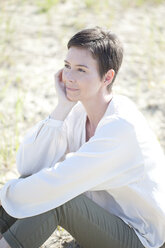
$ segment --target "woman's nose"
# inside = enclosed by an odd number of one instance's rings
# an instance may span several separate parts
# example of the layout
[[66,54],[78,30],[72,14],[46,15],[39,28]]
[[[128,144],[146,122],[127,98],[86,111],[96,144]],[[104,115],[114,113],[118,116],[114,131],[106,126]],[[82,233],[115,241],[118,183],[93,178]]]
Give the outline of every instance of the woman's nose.
[[66,72],[64,72],[64,76],[63,76],[66,82],[75,82],[75,78],[74,73],[70,70]]

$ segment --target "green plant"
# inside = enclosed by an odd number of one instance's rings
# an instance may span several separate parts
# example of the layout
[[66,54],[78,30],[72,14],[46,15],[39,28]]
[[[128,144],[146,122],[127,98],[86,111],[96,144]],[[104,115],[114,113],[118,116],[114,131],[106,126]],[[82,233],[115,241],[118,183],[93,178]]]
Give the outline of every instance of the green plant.
[[10,130],[8,133],[7,124],[7,119],[5,115],[1,111],[0,114],[0,123],[1,129],[2,131],[0,132],[1,140],[0,158],[0,163],[1,169],[10,168],[11,168],[11,164],[13,163],[14,152],[13,145],[12,134],[11,136]]
[[59,3],[59,0],[41,0],[43,1],[38,1],[36,2],[38,7],[39,7],[39,11],[40,13],[44,13],[49,12],[50,9]]
[[19,123],[22,123],[23,121],[23,99],[18,95],[15,107],[15,119],[16,117],[15,124],[15,150],[17,151],[19,147],[19,139],[20,135],[19,132],[20,134],[19,129]]

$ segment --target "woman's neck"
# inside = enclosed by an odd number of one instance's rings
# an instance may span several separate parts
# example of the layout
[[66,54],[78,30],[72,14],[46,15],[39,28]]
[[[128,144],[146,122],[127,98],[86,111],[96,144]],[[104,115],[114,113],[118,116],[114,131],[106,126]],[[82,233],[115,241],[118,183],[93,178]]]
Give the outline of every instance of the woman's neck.
[[111,93],[99,98],[97,95],[97,99],[91,99],[90,101],[86,102],[82,102],[82,104],[83,104],[87,114],[87,122],[90,129],[95,131],[96,128],[99,122],[104,115],[108,106],[110,101],[111,101],[113,94]]

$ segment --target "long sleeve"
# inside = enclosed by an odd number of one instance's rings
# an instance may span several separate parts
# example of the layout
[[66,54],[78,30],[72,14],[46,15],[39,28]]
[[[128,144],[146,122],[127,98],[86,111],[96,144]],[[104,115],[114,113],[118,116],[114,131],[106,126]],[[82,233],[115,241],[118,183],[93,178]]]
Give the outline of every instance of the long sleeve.
[[67,144],[66,132],[64,122],[48,118],[44,119],[46,120],[41,121],[32,128],[31,128],[27,134],[24,138],[22,143],[20,146],[16,157],[17,169],[21,176],[24,177],[31,175],[39,171],[44,168],[48,168],[55,164],[64,154],[66,150]]
[[24,179],[17,179],[7,183],[1,190],[1,198],[2,204],[6,211],[11,215],[18,218],[33,216],[57,207],[80,194],[89,190],[104,190],[112,188],[119,187],[137,180],[143,173],[142,158],[133,129],[129,123],[117,117],[112,117],[107,119],[106,123],[98,128],[94,136],[89,141],[82,145],[77,152],[68,154],[66,158],[63,162],[56,163],[53,167],[43,169],[37,173]]

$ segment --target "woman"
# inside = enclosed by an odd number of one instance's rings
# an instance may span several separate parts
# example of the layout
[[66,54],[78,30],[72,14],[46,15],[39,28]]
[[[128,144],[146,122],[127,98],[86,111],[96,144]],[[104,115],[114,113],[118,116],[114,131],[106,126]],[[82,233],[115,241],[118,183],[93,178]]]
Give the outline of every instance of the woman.
[[56,88],[58,95],[58,104],[52,114],[29,131],[19,149],[17,156],[17,166],[22,178],[16,179],[9,182],[2,188],[0,196],[2,204],[0,218],[2,238],[0,242],[0,248],[11,247],[37,248],[46,241],[58,225],[64,227],[77,241],[83,248],[145,248],[154,248],[163,247],[165,240],[165,213],[164,192],[165,159],[161,148],[142,115],[128,98],[113,94],[112,86],[121,64],[123,56],[123,49],[121,43],[115,35],[98,27],[83,30],[74,35],[68,43],[68,51],[65,61],[65,66],[56,75]]

